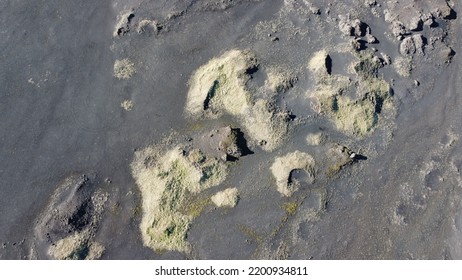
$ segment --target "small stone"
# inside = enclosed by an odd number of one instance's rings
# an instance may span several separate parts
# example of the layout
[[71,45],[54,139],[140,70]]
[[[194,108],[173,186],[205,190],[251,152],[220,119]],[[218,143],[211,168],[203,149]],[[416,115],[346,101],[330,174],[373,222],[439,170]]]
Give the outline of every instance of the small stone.
[[443,47],[442,47],[439,53],[439,57],[446,63],[450,63],[455,54],[454,50],[452,48],[445,46]]
[[321,14],[321,10],[318,8],[313,6],[309,8],[311,9],[310,10],[312,14],[319,15]]
[[384,65],[390,65],[392,63],[391,58],[390,56],[385,53],[381,53],[381,55],[383,59]]
[[376,44],[378,42],[376,38],[372,35],[371,34],[367,34],[365,37],[365,38],[367,42],[367,43],[372,44]]
[[223,207],[232,208],[236,206],[239,200],[239,193],[237,189],[238,188],[229,188],[222,191],[215,194],[215,195],[211,197],[212,202],[218,207]]
[[414,80],[414,84],[417,88],[420,84],[421,83],[417,80]]
[[412,56],[416,51],[416,47],[414,41],[412,37],[406,37],[402,42],[400,46],[400,53],[405,56]]
[[348,36],[352,36],[354,33],[353,28],[349,22],[346,22],[341,20],[338,25],[339,29],[342,33],[343,35]]
[[408,26],[411,31],[418,31],[422,29],[422,27],[423,23],[421,18],[419,17],[415,17],[410,20],[409,26]]
[[354,35],[358,37],[362,37],[366,35],[368,27],[368,25],[361,21],[357,19],[352,22],[352,26],[354,31]]
[[416,35],[413,35],[412,38],[413,41],[416,49],[416,52],[420,55],[424,55],[424,48],[426,44],[426,38],[419,34]]
[[409,33],[406,29],[406,28],[402,23],[398,21],[394,21],[391,26],[391,31],[394,36],[398,38],[401,38],[401,36],[409,34]]
[[377,2],[374,0],[366,0],[365,3],[365,5],[369,7],[373,7],[377,5]]
[[363,46],[360,39],[352,39],[350,42],[351,47],[356,51],[360,51],[363,47]]

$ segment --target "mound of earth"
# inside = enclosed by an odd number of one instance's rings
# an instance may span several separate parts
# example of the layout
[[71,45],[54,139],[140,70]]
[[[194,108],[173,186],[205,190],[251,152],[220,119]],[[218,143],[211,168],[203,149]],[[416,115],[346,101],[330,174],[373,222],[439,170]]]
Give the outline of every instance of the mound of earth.
[[257,62],[254,56],[250,52],[238,50],[230,50],[219,57],[211,60],[206,64],[200,67],[192,76],[189,82],[189,90],[186,105],[186,111],[193,116],[198,116],[206,114],[217,116],[226,113],[233,115],[239,115],[251,106],[251,99],[250,92],[246,89],[245,84],[250,78],[250,72],[257,67]]
[[238,202],[239,198],[239,194],[237,188],[229,188],[217,193],[213,196],[211,198],[212,202],[218,207],[227,207],[232,208],[236,206]]
[[212,157],[207,157],[198,149],[187,150],[177,146],[166,151],[154,146],[137,152],[131,166],[132,174],[141,192],[143,213],[140,227],[144,245],[158,251],[164,250],[186,252],[190,251],[190,246],[186,239],[190,224],[195,216],[185,212],[189,197],[211,187],[216,186],[223,182],[227,174],[227,167],[224,162]]
[[[189,82],[189,88],[185,111],[194,118],[204,117],[211,118],[216,118],[224,114],[231,115],[239,121],[252,140],[260,145],[264,150],[271,151],[278,147],[288,132],[288,124],[290,118],[288,113],[277,108],[271,100],[261,99],[255,100],[246,85],[252,73],[258,70],[256,58],[249,51],[231,50],[201,66],[192,76]],[[285,87],[291,86],[286,82],[277,79],[268,83],[277,90],[281,91]]]
[[98,243],[93,241],[103,211],[103,207],[107,199],[107,194],[97,190],[89,178],[84,175],[72,176],[66,179],[53,195],[48,206],[44,210],[38,220],[34,230],[35,236],[34,245],[32,249],[35,258],[74,259],[99,259],[104,251],[104,246]]
[[318,112],[322,113],[329,117],[334,124],[336,128],[346,134],[362,138],[368,135],[376,129],[378,123],[378,119],[384,105],[391,100],[391,94],[392,90],[387,82],[377,77],[377,71],[382,65],[380,60],[375,56],[368,54],[363,54],[359,55],[359,61],[352,66],[357,76],[357,81],[352,81],[349,77],[338,75],[328,75],[326,71],[325,60],[327,55],[324,51],[320,51],[310,60],[309,67],[314,74],[318,74],[321,70],[324,75],[316,75],[316,86],[313,95],[315,99]]
[[299,182],[292,180],[292,172],[299,170],[303,170],[309,174],[311,178],[314,178],[314,169],[315,163],[314,158],[310,155],[306,153],[298,151],[295,151],[284,156],[276,158],[270,169],[271,169],[273,175],[276,180],[277,189],[282,195],[286,196],[290,196],[299,189]]

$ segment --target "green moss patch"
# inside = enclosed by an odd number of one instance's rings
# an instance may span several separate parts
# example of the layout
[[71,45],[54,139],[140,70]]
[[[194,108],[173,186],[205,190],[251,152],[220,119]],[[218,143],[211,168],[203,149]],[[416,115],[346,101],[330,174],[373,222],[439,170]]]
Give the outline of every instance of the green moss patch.
[[200,150],[194,149],[188,151],[178,146],[165,152],[158,147],[149,147],[135,154],[135,158],[131,165],[132,173],[142,194],[142,209],[143,214],[140,226],[144,244],[156,251],[172,250],[183,252],[188,252],[190,247],[186,237],[192,220],[200,214],[208,203],[208,199],[194,202],[190,199],[206,189],[219,184],[224,180],[227,174],[227,169],[225,164],[215,158],[207,158]]

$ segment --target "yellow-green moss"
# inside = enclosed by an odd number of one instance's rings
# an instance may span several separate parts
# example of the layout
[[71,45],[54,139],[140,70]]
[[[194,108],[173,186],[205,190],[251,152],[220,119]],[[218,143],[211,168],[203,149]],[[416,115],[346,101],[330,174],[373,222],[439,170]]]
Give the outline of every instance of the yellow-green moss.
[[295,201],[294,202],[290,202],[284,203],[282,207],[286,213],[286,214],[291,216],[295,214],[297,212],[299,205],[299,203]]
[[275,158],[274,162],[270,168],[274,177],[276,181],[277,190],[283,195],[288,197],[298,190],[299,184],[295,182],[291,182],[290,177],[291,172],[295,170],[303,170],[309,173],[314,177],[314,171],[315,163],[314,158],[310,155],[306,153],[298,151],[294,151],[296,152],[289,153],[283,156]]
[[345,159],[345,160],[338,162],[335,163],[328,167],[327,171],[326,172],[326,176],[329,178],[331,178],[338,174],[344,167],[352,163],[354,161],[351,159]]
[[211,200],[216,206],[221,207],[225,207],[232,208],[236,206],[239,200],[239,194],[237,188],[229,188],[217,193],[211,197]]
[[[390,100],[392,90],[386,81],[377,77],[377,72],[381,65],[380,60],[369,53],[359,53],[355,56],[360,60],[353,65],[354,70],[357,75],[357,81],[353,82],[347,76],[331,75],[322,75],[316,78],[316,86],[315,90],[312,94],[316,102],[314,104],[317,111],[324,114],[331,119],[337,129],[346,134],[362,138],[368,135],[374,131],[378,123],[380,114],[384,103]],[[317,53],[313,59],[316,61]]]
[[169,250],[184,252],[189,251],[189,245],[186,239],[191,221],[200,214],[209,200],[190,202],[190,197],[194,197],[207,188],[220,184],[227,175],[227,169],[224,163],[214,158],[207,158],[198,150],[185,151],[178,146],[165,152],[159,147],[149,147],[141,151],[137,152],[131,166],[133,175],[141,191],[143,214],[140,226],[144,244],[156,251]]
[[196,198],[185,206],[186,210],[184,213],[186,215],[195,218],[199,216],[205,209],[207,206],[211,205],[211,201],[209,197],[204,197],[206,198]]
[[[239,50],[230,50],[218,57],[214,58],[194,72],[189,82],[189,89],[185,109],[188,116],[194,119],[203,117],[208,118],[216,118],[226,114],[236,118],[241,123],[243,128],[252,140],[260,145],[263,150],[271,151],[278,147],[288,132],[288,123],[290,119],[288,113],[280,110],[272,103],[265,99],[258,99],[252,96],[246,85],[250,77],[249,71],[257,67],[256,59],[250,52]],[[294,81],[295,77],[280,77],[276,78],[270,74],[267,84],[275,90],[282,90],[281,86],[288,87]]]
[[226,112],[232,115],[239,115],[244,110],[250,106],[250,95],[245,86],[245,84],[250,77],[247,73],[248,69],[256,66],[256,59],[248,52],[237,50],[231,50],[218,57],[211,60],[206,64],[200,67],[192,76],[189,82],[190,86],[186,106],[186,110],[192,117],[197,117],[207,113],[214,115],[219,115]]
[[250,238],[257,242],[257,245],[260,245],[263,241],[264,240],[263,236],[259,234],[253,229],[245,225],[241,224],[237,225],[239,226],[240,231]]

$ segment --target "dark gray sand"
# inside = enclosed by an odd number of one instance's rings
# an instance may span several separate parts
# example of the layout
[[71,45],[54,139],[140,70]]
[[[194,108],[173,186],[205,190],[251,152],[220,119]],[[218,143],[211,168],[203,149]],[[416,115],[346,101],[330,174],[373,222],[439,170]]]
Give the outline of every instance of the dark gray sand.
[[0,65],[0,259],[462,259],[462,143],[462,94],[460,2],[452,0],[414,1],[233,0],[165,1],[127,0],[75,1],[0,1],[1,60]]

